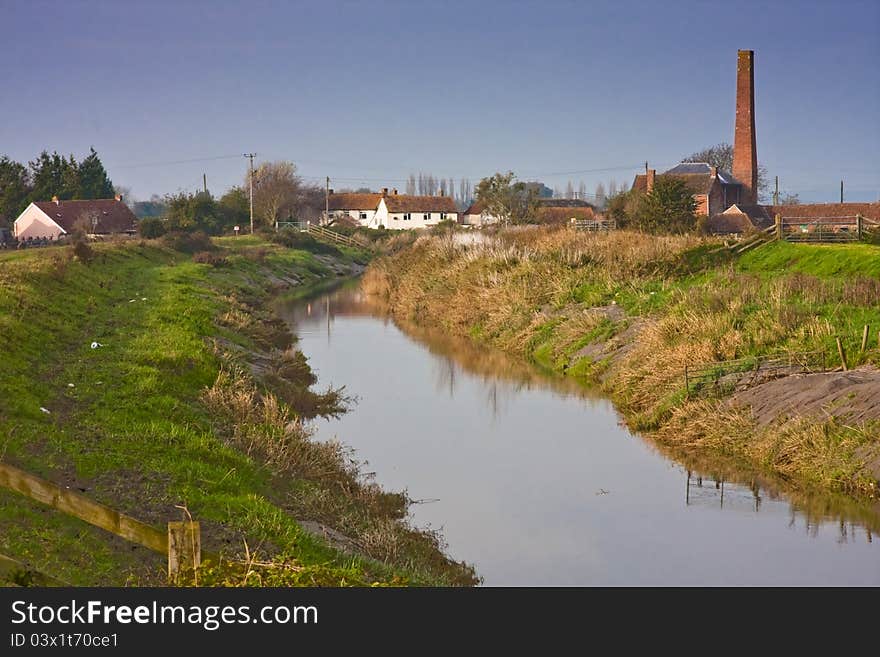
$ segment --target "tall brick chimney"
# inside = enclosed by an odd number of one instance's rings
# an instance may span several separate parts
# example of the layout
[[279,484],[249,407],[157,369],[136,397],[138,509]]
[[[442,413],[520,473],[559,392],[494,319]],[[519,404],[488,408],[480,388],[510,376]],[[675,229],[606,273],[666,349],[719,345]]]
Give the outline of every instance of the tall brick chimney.
[[656,173],[656,169],[646,169],[646,193],[650,193],[653,189],[655,181]]
[[755,123],[754,84],[754,50],[738,50],[737,83],[733,165],[732,175],[744,185],[740,201],[751,203],[757,203],[757,165]]

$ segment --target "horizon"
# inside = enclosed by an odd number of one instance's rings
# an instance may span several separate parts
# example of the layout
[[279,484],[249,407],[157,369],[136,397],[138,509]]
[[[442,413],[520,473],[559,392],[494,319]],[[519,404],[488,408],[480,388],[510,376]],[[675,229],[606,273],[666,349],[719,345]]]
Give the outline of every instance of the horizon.
[[[829,6],[822,2],[739,3],[737,22],[752,17],[745,36],[735,34],[727,4],[682,2],[669,6],[643,2],[566,3],[363,3],[262,3],[246,8],[228,3],[152,3],[146,6],[83,2],[5,2],[3,8],[10,37],[0,47],[8,63],[0,153],[26,164],[45,149],[82,158],[93,145],[116,186],[130,188],[134,199],[201,189],[203,173],[214,196],[244,181],[248,164],[242,153],[257,152],[256,162],[290,159],[306,182],[320,184],[330,175],[332,188],[403,188],[410,173],[477,181],[498,171],[514,170],[520,180],[538,180],[554,189],[584,182],[589,193],[613,180],[627,188],[646,162],[659,173],[705,147],[733,140],[736,50],[754,50],[758,162],[780,179],[780,193],[797,193],[802,202],[837,202],[842,178],[847,202],[880,201],[880,176],[870,162],[880,146],[879,4],[854,0]],[[50,15],[65,31],[34,50],[32,25],[45,25]]]

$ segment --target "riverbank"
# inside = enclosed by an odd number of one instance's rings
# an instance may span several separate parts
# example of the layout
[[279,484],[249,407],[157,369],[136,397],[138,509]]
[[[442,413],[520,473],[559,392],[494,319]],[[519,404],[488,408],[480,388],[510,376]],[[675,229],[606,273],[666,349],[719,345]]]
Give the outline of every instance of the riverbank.
[[[421,238],[412,248],[373,262],[365,274],[364,289],[386,299],[395,317],[428,324],[519,355],[552,370],[601,387],[610,395],[632,429],[645,433],[663,446],[683,452],[714,451],[752,463],[797,487],[814,487],[870,496],[876,495],[880,460],[880,419],[871,400],[880,382],[876,369],[880,355],[874,335],[864,353],[859,350],[864,325],[880,327],[880,263],[877,248],[869,245],[817,245],[769,244],[737,258],[715,242],[692,237],[652,237],[634,233],[578,234],[565,230],[535,229],[503,232],[497,236],[463,233]],[[779,387],[812,385],[812,375],[777,379],[750,389],[746,395],[688,398],[684,366],[785,352],[822,351],[830,362],[838,361],[835,338],[839,336],[855,375],[813,375],[831,378],[827,403],[795,404],[758,405],[755,400],[783,396]],[[849,383],[856,384],[842,396],[830,393]]]
[[[224,555],[222,563],[208,563],[200,574],[200,584],[341,585],[402,584],[439,585],[476,583],[472,568],[445,558],[438,534],[410,529],[405,519],[408,502],[404,494],[384,492],[360,472],[355,456],[338,444],[313,441],[307,419],[343,413],[348,403],[344,390],[313,391],[314,376],[286,326],[268,307],[273,296],[282,289],[304,295],[362,270],[366,255],[344,249],[322,249],[318,254],[244,237],[216,240],[214,248],[194,255],[177,250],[186,245],[137,241],[97,245],[92,262],[81,262],[66,248],[37,249],[0,255],[0,328],[5,362],[0,374],[0,450],[3,460],[158,527],[189,514],[201,522],[203,550]],[[164,558],[0,488],[0,553],[72,585],[164,584]]]

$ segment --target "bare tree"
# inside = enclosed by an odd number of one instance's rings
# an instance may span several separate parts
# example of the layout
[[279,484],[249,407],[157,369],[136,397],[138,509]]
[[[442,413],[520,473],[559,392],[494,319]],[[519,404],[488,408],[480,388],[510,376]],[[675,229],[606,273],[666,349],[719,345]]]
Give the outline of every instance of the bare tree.
[[264,163],[256,170],[254,176],[254,213],[260,217],[265,225],[273,225],[287,211],[292,210],[297,206],[302,186],[302,181],[296,174],[296,168],[294,164],[286,161]]
[[408,178],[406,184],[406,195],[416,195],[416,179],[415,175],[411,173]]
[[578,192],[578,196],[581,200],[585,200],[587,195],[587,188],[585,182],[581,181],[579,184]]
[[618,185],[616,180],[612,179],[610,182],[609,180],[607,196],[610,197],[616,196],[618,192]]
[[606,199],[606,194],[604,185],[600,181],[595,188],[595,198],[596,204],[600,207],[604,207]]
[[571,180],[570,179],[567,183],[566,190],[565,194],[567,199],[571,199],[574,198],[574,188],[573,184]]

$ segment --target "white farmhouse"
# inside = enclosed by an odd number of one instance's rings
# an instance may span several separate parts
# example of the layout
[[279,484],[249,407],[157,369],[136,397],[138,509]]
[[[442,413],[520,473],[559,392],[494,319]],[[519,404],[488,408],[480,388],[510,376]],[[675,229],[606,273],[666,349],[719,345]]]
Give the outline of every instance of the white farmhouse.
[[373,228],[382,226],[388,229],[409,229],[435,226],[442,221],[449,220],[457,223],[459,213],[454,201],[450,196],[418,196],[397,194],[395,189],[390,195],[383,190],[374,219]]
[[379,193],[334,193],[331,189],[327,199],[327,207],[323,215],[323,223],[326,224],[335,221],[350,219],[362,226],[374,226],[374,220],[381,196]]

